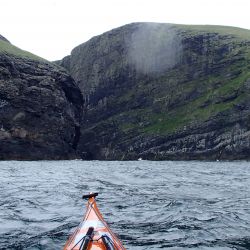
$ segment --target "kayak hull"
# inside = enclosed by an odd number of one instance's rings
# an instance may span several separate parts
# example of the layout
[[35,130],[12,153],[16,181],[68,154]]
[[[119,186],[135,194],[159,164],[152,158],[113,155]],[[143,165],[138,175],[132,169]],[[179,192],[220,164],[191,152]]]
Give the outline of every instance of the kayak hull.
[[95,198],[91,197],[88,201],[87,208],[86,212],[82,221],[78,227],[70,237],[65,245],[64,250],[105,250],[109,249],[120,250],[125,250],[125,249],[121,242],[118,238],[111,230],[105,221],[97,206]]

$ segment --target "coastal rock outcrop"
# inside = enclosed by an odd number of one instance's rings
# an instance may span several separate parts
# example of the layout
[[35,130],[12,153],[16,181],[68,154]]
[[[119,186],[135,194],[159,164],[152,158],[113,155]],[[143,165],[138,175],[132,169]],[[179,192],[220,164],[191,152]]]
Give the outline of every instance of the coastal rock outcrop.
[[250,53],[250,31],[238,28],[218,26],[193,26],[149,23],[133,23],[110,31],[95,37],[73,49],[71,55],[58,62],[62,66],[66,68],[82,91],[85,102],[84,122],[81,127],[82,136],[78,146],[84,159],[114,160],[145,159],[159,160],[174,159],[178,160],[201,159],[211,160],[216,159],[250,159],[250,153]]
[[77,157],[77,147],[80,136],[80,126],[83,102],[82,94],[72,78],[60,67],[16,47],[9,43],[4,37],[0,36],[0,159],[26,160],[53,159],[71,159]]

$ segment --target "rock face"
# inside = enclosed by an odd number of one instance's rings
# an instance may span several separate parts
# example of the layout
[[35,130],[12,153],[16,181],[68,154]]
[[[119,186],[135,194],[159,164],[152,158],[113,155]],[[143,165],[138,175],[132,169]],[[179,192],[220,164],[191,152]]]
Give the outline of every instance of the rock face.
[[135,23],[118,28],[93,38],[87,42],[76,47],[71,54],[58,63],[67,69],[82,91],[85,101],[84,121],[81,127],[82,136],[80,140],[79,147],[83,158],[90,159],[126,160],[139,158],[156,160],[171,159],[250,159],[250,31],[231,27],[211,26],[190,26],[165,24]]
[[61,68],[31,54],[15,47],[2,37],[0,37],[0,159],[34,160],[43,159],[71,159],[77,157],[77,146],[80,135],[80,125],[83,103],[82,94],[72,78]]

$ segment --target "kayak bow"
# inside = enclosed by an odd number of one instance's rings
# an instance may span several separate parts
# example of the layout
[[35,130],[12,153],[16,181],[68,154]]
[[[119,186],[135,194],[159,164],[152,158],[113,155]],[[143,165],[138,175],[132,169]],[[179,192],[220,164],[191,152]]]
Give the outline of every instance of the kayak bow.
[[84,199],[88,198],[87,209],[85,215],[82,221],[78,227],[70,237],[66,243],[64,250],[125,250],[125,249],[120,241],[117,237],[111,230],[107,224],[104,220],[97,206],[95,197],[99,194],[95,193],[90,193],[92,194],[82,196]]

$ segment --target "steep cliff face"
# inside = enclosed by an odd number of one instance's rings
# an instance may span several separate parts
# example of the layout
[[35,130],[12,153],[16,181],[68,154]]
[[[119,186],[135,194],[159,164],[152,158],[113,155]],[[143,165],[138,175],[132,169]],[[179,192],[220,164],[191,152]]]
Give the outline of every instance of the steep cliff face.
[[79,139],[79,127],[81,119],[83,101],[81,92],[71,77],[63,69],[44,60],[30,53],[19,49],[8,42],[6,38],[0,37],[0,159],[25,159],[29,160],[46,159],[65,159],[76,158],[76,150]]
[[144,23],[137,23],[124,26],[93,38],[89,41],[75,48],[70,55],[60,62],[70,73],[83,93],[86,105],[86,111],[81,130],[83,135],[80,142],[80,148],[86,158],[95,159],[250,159],[250,109],[250,31],[232,27],[210,26],[192,26]]

